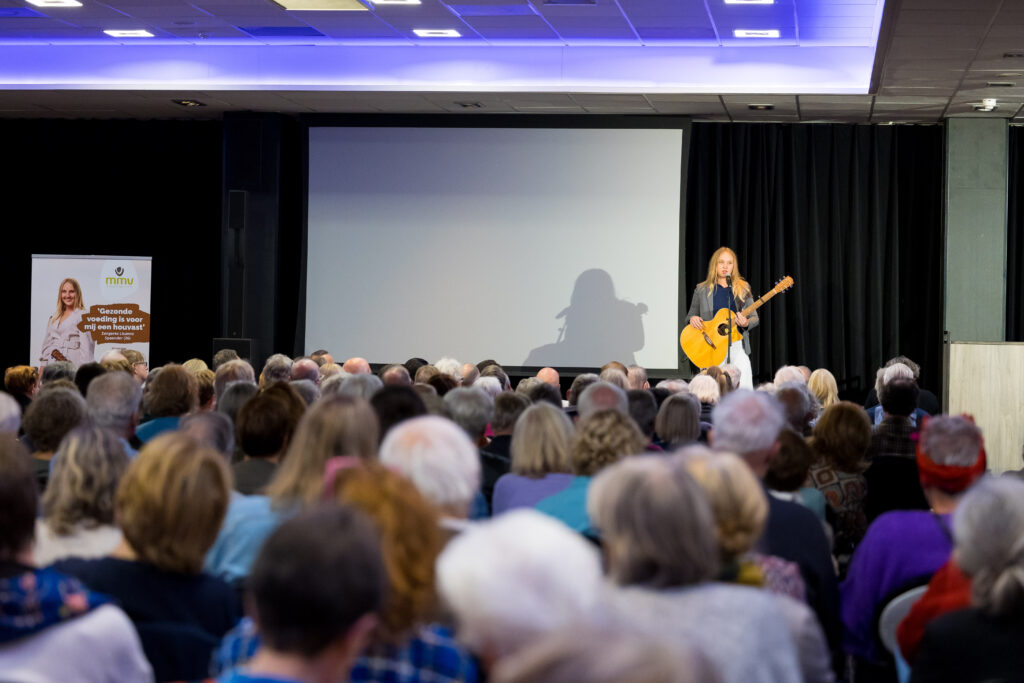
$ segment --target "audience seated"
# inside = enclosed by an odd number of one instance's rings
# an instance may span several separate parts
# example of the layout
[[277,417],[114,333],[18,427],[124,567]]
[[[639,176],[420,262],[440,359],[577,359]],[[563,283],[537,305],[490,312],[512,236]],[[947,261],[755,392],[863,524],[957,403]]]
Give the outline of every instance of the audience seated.
[[[535,508],[560,520],[576,531],[590,535],[595,535],[587,512],[586,497],[593,476],[606,467],[626,457],[643,453],[646,440],[627,413],[616,410],[601,410],[580,418],[570,444],[570,456],[575,477],[565,488],[538,501]],[[602,389],[601,385],[595,385],[587,389]],[[623,394],[617,387],[610,387]]]
[[654,443],[655,435],[655,422],[657,415],[658,407],[653,395],[647,390],[630,389],[626,392],[629,408],[629,414],[647,441],[645,450],[655,452],[663,452],[664,448]]
[[530,400],[515,392],[502,392],[493,401],[494,414],[490,424],[494,435],[490,441],[480,447],[482,490],[489,506],[491,506],[496,482],[510,471],[512,435],[518,419],[530,405]]
[[515,508],[532,507],[542,500],[563,490],[571,484],[574,478],[569,449],[574,427],[568,417],[560,410],[546,403],[540,403],[529,407],[521,414],[515,424],[511,441],[511,457],[510,472],[497,480],[494,490],[492,511],[496,515]]
[[629,459],[609,468],[596,477],[586,503],[594,523],[601,534],[609,578],[620,588],[609,593],[609,611],[616,621],[654,640],[696,647],[708,657],[725,683],[803,681],[796,649],[785,620],[773,595],[757,589],[711,581],[720,572],[713,513],[703,492],[686,470],[657,455]]
[[50,387],[38,394],[25,412],[22,425],[27,438],[34,448],[32,453],[39,490],[45,490],[49,477],[52,459],[61,441],[67,434],[86,420],[86,403],[76,391],[60,387]]
[[918,447],[917,461],[920,471],[920,484],[929,503],[930,510],[896,510],[883,514],[871,524],[863,540],[854,553],[847,576],[841,587],[842,597],[843,643],[846,651],[870,664],[883,663],[875,638],[875,619],[877,611],[884,602],[900,592],[925,583],[948,559],[952,549],[951,516],[963,494],[985,470],[985,460],[981,434],[977,427],[965,417],[940,416],[930,420],[922,431]]
[[[666,451],[695,443],[702,434],[702,424],[700,418],[701,406],[698,398],[687,391],[670,395],[663,402],[658,412],[655,422],[655,429],[658,439],[657,443]],[[709,428],[710,424],[704,423]]]
[[0,436],[8,435],[11,436],[16,436],[20,430],[21,426],[21,407],[13,397],[5,392],[0,392]]
[[[882,368],[880,368],[876,376],[876,383],[870,390],[863,404],[866,410],[878,404],[878,391],[884,371],[891,366],[898,364],[907,366],[912,372],[912,378],[920,387],[920,365],[905,356],[897,356],[888,360]],[[929,390],[922,388],[918,398],[918,406],[926,415],[937,415],[940,411],[940,405],[937,397]]]
[[374,394],[370,401],[379,421],[381,439],[383,439],[394,426],[408,419],[426,414],[427,410],[424,401],[409,385],[390,385],[386,384],[381,390]]
[[177,428],[180,417],[198,408],[198,383],[194,375],[180,365],[169,364],[162,367],[158,373],[151,373],[151,377],[144,389],[143,400],[145,411],[151,419],[139,425],[136,429],[136,436],[143,444],[160,434]]
[[288,384],[278,383],[269,387],[245,403],[239,411],[235,429],[236,440],[244,456],[243,460],[232,467],[235,490],[244,495],[260,493],[272,478],[305,410],[305,404]]
[[54,564],[57,571],[77,577],[91,589],[115,598],[134,622],[158,682],[205,677],[214,645],[241,618],[239,598],[229,585],[202,572],[203,557],[217,535],[227,507],[230,488],[230,473],[221,455],[180,434],[164,434],[145,445],[120,481],[115,500],[115,517],[125,539],[109,556],[101,559],[65,559]]
[[228,671],[218,679],[219,683],[300,683],[348,680],[351,665],[368,640],[377,623],[377,613],[385,599],[385,574],[379,542],[370,522],[360,513],[346,507],[323,507],[299,515],[285,522],[268,539],[255,563],[249,589],[252,621],[259,625],[260,647],[243,668]]
[[838,386],[834,376],[828,369],[820,368],[812,372],[807,382],[807,386],[818,401],[819,405],[819,413],[825,409],[839,402],[838,391]]
[[121,439],[129,456],[134,457],[137,453],[135,432],[140,420],[140,405],[142,397],[142,388],[129,374],[121,372],[111,372],[98,377],[90,383],[86,401],[86,405],[88,416],[93,426],[109,430]]
[[955,515],[953,533],[957,562],[971,582],[971,607],[938,617],[926,627],[913,668],[912,681],[927,683],[933,681],[956,681],[969,682],[1019,680],[1024,669],[1024,650],[1020,646],[1024,632],[1024,489],[1024,483],[1017,479],[1003,478],[983,480],[966,494]]
[[815,456],[810,447],[801,435],[791,429],[785,428],[780,431],[778,439],[780,446],[778,452],[772,459],[764,478],[764,483],[771,496],[798,503],[808,508],[824,523],[826,519],[825,509],[826,505],[824,496],[817,488],[804,486]]
[[822,493],[831,512],[834,553],[839,557],[848,559],[866,531],[867,523],[864,507],[866,484],[863,474],[868,465],[865,456],[871,437],[871,426],[862,409],[854,403],[842,401],[825,408],[814,428],[809,443],[816,459],[809,472],[809,482]]
[[587,387],[596,382],[600,381],[599,375],[591,373],[583,373],[576,376],[566,394],[566,398],[569,406],[573,406],[578,407],[579,397]]
[[104,596],[86,589],[80,582],[53,569],[38,569],[33,566],[32,551],[38,496],[30,460],[23,447],[8,435],[0,435],[0,521],[0,648],[0,678],[9,683],[31,683],[45,681],[80,681],[84,683],[105,683],[111,681],[145,682],[153,680],[153,672],[142,651],[138,635],[124,612]]
[[226,415],[216,412],[198,412],[183,416],[179,422],[178,432],[189,436],[202,445],[211,448],[222,456],[227,463],[231,464],[235,448],[234,429],[230,419]]
[[4,385],[6,392],[16,400],[24,412],[39,389],[39,374],[36,368],[24,364],[6,368],[4,376]]
[[[94,378],[109,372],[104,366],[96,362],[89,362],[79,366],[76,371],[74,381],[81,395],[86,397],[88,388]],[[150,379],[158,373],[154,372],[147,379],[147,384]]]
[[881,408],[885,414],[884,419],[873,428],[869,447],[866,456],[869,465],[864,475],[866,480],[865,513],[869,523],[884,512],[901,509],[928,510],[928,504],[920,487],[915,459],[918,429],[909,417],[916,404],[918,389],[912,379],[893,379],[881,387]]
[[291,378],[291,370],[293,363],[292,359],[283,354],[278,353],[270,356],[265,363],[259,377],[259,384],[262,389],[276,382],[288,382]]
[[578,417],[582,419],[599,411],[610,410],[616,411],[624,415],[628,415],[628,398],[624,389],[620,387],[602,380],[588,384],[580,394],[576,405]]
[[255,383],[256,379],[254,369],[248,362],[237,358],[225,362],[216,369],[214,385],[217,405],[220,406],[223,394],[230,384],[236,382],[242,382]]
[[721,397],[720,387],[717,381],[708,375],[703,374],[699,374],[692,379],[689,384],[689,393],[698,399],[701,405],[700,416],[700,421],[705,422],[712,423],[711,413]]
[[78,427],[63,438],[54,457],[51,481],[42,498],[43,516],[36,521],[33,565],[42,567],[67,557],[99,557],[109,554],[121,541],[121,532],[114,522],[114,500],[118,485],[129,463],[123,441],[111,432],[94,427]]

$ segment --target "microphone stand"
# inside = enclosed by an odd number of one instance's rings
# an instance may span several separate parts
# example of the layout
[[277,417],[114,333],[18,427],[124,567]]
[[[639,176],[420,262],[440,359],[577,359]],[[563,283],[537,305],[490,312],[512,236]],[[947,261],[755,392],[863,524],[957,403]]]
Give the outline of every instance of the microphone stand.
[[732,276],[727,274],[726,279],[729,290],[731,300],[728,309],[728,325],[727,348],[727,363],[731,364],[731,348],[732,342],[731,338],[733,331],[733,313],[732,309],[735,304],[735,300],[733,296],[731,287],[732,283]]

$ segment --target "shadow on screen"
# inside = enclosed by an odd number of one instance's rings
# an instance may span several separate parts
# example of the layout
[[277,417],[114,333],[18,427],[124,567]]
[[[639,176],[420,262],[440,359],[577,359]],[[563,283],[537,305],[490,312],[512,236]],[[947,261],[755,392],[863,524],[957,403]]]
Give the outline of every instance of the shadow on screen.
[[569,305],[554,317],[561,322],[556,341],[533,349],[522,365],[529,366],[560,366],[575,367],[600,366],[615,359],[627,365],[635,363],[635,352],[645,347],[645,337],[642,317],[648,309],[645,303],[636,304],[617,298],[612,278],[604,269],[589,269],[580,274],[576,279]]

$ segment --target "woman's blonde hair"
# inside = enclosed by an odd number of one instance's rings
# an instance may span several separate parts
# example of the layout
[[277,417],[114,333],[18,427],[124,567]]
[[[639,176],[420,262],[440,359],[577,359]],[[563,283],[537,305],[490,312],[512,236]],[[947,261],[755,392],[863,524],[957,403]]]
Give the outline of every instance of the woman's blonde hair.
[[551,473],[570,473],[574,470],[570,456],[570,443],[573,433],[572,423],[563,411],[546,402],[540,402],[526,409],[519,417],[514,428],[511,443],[511,473],[532,478],[539,478]]
[[812,372],[807,383],[809,389],[818,399],[823,409],[835,404],[839,402],[837,382],[833,374],[825,368],[820,368]]
[[191,358],[182,364],[183,368],[194,375],[198,375],[199,372],[205,370],[209,370],[207,363],[201,359],[197,358]]
[[717,404],[721,397],[721,393],[719,383],[711,376],[704,374],[697,374],[690,382],[689,387],[690,393],[697,397],[702,403]]
[[741,276],[738,265],[738,260],[734,251],[728,247],[722,246],[717,249],[712,255],[709,263],[707,276],[703,284],[707,291],[713,292],[717,282],[717,262],[720,256],[724,253],[728,253],[733,257],[734,263],[732,274],[732,291],[735,298],[742,301],[742,299],[750,294],[751,288],[745,279]]
[[440,514],[436,507],[423,497],[412,483],[400,475],[375,463],[367,462],[362,466],[350,467],[336,471],[331,492],[337,502],[357,508],[373,521],[381,537],[383,558],[389,581],[389,589],[380,618],[380,636],[384,641],[399,642],[418,624],[429,622],[436,616],[437,600],[435,585],[435,563],[445,541],[440,524]]
[[122,442],[113,432],[93,427],[80,427],[67,434],[60,444],[54,456],[52,473],[42,499],[45,523],[56,535],[68,535],[80,523],[87,528],[114,523],[114,504],[117,487],[130,462]]
[[71,283],[75,291],[75,302],[72,310],[84,309],[84,300],[81,286],[77,280],[73,278],[66,278],[60,282],[58,289],[58,295],[56,309],[55,313],[51,320],[59,320],[66,309],[61,296],[61,291],[66,283]]
[[602,410],[580,419],[570,446],[571,459],[575,473],[581,476],[592,476],[605,467],[625,457],[641,453],[647,444],[647,440],[629,416],[614,410]]
[[714,518],[719,547],[724,560],[730,560],[750,550],[763,532],[768,513],[768,504],[763,488],[747,464],[739,457],[730,453],[715,453],[701,445],[682,450],[677,457],[677,463],[689,472],[704,491],[710,503]]
[[231,474],[223,457],[214,450],[178,431],[156,437],[145,445],[126,470],[117,491],[115,501],[115,518],[126,540],[139,559],[165,571],[196,574],[202,571],[205,555],[216,539],[227,509],[232,483]]
[[368,460],[376,459],[379,429],[377,416],[367,401],[361,398],[341,395],[331,395],[322,398],[313,404],[302,417],[289,444],[281,463],[265,491],[279,508],[296,503],[309,504],[321,496],[325,463],[332,457],[343,455],[355,456]]

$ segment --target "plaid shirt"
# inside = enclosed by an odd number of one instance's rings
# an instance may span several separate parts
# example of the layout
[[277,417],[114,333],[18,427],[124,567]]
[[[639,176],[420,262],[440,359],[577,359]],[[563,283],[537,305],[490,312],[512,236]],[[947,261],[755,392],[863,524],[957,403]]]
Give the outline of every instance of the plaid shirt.
[[916,428],[907,417],[890,416],[883,419],[881,423],[873,427],[870,445],[866,454],[866,458],[869,462],[879,456],[893,456],[914,459],[916,448]]
[[[458,683],[479,681],[480,677],[477,661],[457,644],[451,632],[443,626],[432,624],[418,629],[410,640],[401,646],[385,645],[373,645],[357,658],[351,671],[349,680],[355,682],[376,681],[382,683]],[[212,669],[215,675],[243,665],[254,655],[260,644],[260,638],[251,619],[245,618],[225,636],[213,655]]]

